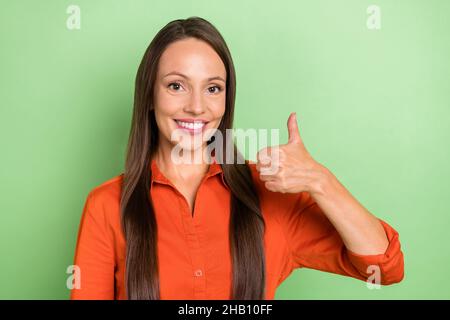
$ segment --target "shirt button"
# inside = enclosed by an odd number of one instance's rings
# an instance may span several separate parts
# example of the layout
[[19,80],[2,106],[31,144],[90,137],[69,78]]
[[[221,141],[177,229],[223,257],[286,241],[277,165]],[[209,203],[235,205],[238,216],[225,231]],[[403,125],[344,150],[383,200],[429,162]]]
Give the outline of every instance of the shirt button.
[[201,277],[203,274],[201,269],[199,269],[195,271],[194,274],[196,277]]

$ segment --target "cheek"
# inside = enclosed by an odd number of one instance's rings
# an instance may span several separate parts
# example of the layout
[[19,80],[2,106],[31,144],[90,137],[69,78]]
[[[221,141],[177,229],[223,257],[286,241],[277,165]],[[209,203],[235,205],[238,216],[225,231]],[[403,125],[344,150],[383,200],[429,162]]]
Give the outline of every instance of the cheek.
[[155,105],[155,112],[157,112],[162,116],[169,116],[174,114],[179,111],[180,107],[181,109],[183,105],[183,98],[180,96],[175,96],[168,94],[164,92],[160,92],[156,94],[155,95],[154,103]]
[[167,121],[176,111],[176,106],[178,105],[175,100],[174,102],[172,98],[166,95],[162,94],[155,94],[154,105],[155,120],[159,129],[164,136],[170,135],[170,127]]
[[223,116],[225,112],[226,105],[226,101],[225,96],[221,97],[220,97],[211,101],[210,102],[210,109],[212,113],[215,118],[219,118]]

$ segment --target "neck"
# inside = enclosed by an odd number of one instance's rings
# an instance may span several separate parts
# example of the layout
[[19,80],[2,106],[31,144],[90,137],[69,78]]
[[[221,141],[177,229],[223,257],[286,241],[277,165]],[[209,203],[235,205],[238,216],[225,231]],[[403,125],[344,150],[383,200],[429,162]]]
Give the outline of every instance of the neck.
[[[209,165],[205,160],[203,155],[206,148],[206,143],[196,150],[188,150],[184,149],[180,150],[179,155],[188,159],[192,159],[192,161],[185,163],[175,163],[172,159],[172,153],[173,145],[166,142],[160,141],[158,148],[152,159],[155,160],[158,167],[165,176],[175,178],[188,179],[194,177],[203,176],[208,171]],[[194,161],[196,155],[200,161]]]

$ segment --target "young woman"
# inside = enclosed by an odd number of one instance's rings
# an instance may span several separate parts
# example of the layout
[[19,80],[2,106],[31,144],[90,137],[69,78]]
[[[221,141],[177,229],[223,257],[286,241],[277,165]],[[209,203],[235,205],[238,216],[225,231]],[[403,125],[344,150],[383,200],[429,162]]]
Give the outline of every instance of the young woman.
[[[174,161],[174,147],[181,144],[181,154],[186,155],[206,149],[216,138],[211,137],[198,145],[173,140],[173,133],[177,131],[189,138],[204,133],[209,129],[226,136],[226,129],[232,129],[236,84],[233,62],[225,41],[213,25],[200,17],[171,21],[154,38],[144,55],[136,77],[134,110],[124,173],[113,178],[94,188],[87,197],[80,225],[74,263],[79,268],[78,283],[71,291],[71,299],[273,299],[277,287],[294,269],[305,267],[387,285],[401,281],[403,277],[403,257],[397,232],[387,223],[368,212],[344,187],[330,171],[310,156],[301,139],[294,113],[288,119],[289,140],[287,144],[269,148],[264,156],[258,152],[258,162],[228,163],[217,156],[229,153],[240,155],[234,143],[220,142],[209,161],[185,163]],[[267,170],[276,150],[278,170]]]

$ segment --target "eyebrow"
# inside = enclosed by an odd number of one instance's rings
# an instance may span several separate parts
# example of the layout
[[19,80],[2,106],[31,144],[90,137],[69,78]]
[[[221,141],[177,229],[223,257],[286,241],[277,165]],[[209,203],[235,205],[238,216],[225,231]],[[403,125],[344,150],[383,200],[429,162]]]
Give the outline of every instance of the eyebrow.
[[[164,78],[170,75],[177,75],[187,79],[190,79],[187,76],[179,72],[173,71],[168,73],[162,78]],[[216,80],[220,80],[224,82],[226,82],[222,77],[218,76],[214,76],[214,77],[207,78],[208,81]]]

